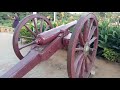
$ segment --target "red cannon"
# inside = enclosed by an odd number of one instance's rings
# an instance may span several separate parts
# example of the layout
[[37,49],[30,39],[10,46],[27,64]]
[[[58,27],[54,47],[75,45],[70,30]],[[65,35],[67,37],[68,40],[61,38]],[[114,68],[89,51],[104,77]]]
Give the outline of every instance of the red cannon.
[[[20,78],[22,77],[35,67],[36,65],[45,60],[48,60],[57,50],[65,48],[67,51],[67,66],[68,76],[71,78],[88,78],[95,61],[96,53],[98,45],[98,22],[96,16],[92,13],[83,13],[85,14],[81,15],[80,19],[69,23],[68,24],[59,26],[55,28],[52,28],[52,24],[51,23],[46,17],[37,15],[38,14],[28,16],[26,17],[22,20],[20,22],[16,28],[13,37],[13,48],[15,53],[20,60],[20,62],[19,62],[7,72],[3,75],[2,74],[1,78]],[[19,46],[20,40],[19,42],[19,38],[24,38],[24,40],[28,40],[28,44],[22,45],[24,46]],[[27,54],[23,55],[22,50],[28,47],[30,47],[30,49]],[[34,30],[31,29],[31,22],[32,22]],[[26,36],[24,36],[24,33],[30,33]],[[71,28],[75,29],[71,32]]]

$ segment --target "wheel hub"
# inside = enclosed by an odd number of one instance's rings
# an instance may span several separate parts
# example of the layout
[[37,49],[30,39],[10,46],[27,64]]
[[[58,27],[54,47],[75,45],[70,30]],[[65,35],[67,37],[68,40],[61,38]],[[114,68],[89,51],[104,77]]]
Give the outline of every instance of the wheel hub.
[[84,47],[84,53],[85,55],[89,54],[89,50],[90,48],[87,42]]

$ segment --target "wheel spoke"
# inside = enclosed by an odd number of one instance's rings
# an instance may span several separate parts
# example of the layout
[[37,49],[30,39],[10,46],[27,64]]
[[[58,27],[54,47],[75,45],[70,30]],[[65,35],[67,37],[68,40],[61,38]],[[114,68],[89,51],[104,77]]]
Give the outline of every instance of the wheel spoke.
[[94,48],[90,48],[90,51],[96,51],[96,49]]
[[76,48],[75,51],[83,51],[83,47],[78,47],[80,48]]
[[92,37],[97,27],[95,26],[93,26],[91,30],[90,29],[88,39],[89,41]]
[[37,25],[35,19],[36,19],[38,18],[33,18],[34,26],[37,34],[38,34],[38,30]]
[[28,46],[35,44],[34,40],[33,42],[32,42],[21,47],[18,49],[20,50]]
[[34,40],[35,38],[32,37],[20,36],[20,38],[30,39]]
[[94,18],[90,19],[90,24],[89,31],[91,31],[93,25],[94,19],[92,19]]
[[86,21],[84,27],[83,36],[85,43],[87,40],[88,35],[89,31],[88,26],[88,21]]
[[88,58],[86,56],[85,61],[85,68],[86,72],[88,72],[88,68],[89,69],[87,60]]
[[97,38],[98,37],[94,37],[89,41],[89,45],[91,45]]
[[48,24],[44,31],[48,30],[49,26]]
[[75,71],[76,69],[76,73],[77,77],[79,77],[81,70],[82,63],[84,58],[84,55],[82,53],[81,58],[80,57],[78,61],[77,59],[77,63],[76,68]]
[[89,55],[87,55],[88,58],[90,62],[93,62],[92,57]]
[[32,33],[34,36],[35,38],[36,36],[36,34],[26,25],[24,25],[28,31]]
[[43,23],[43,21],[45,20],[41,19],[40,28],[40,33],[42,33]]
[[85,64],[85,59],[84,59],[81,66],[81,73],[79,75],[80,78],[83,78],[84,76]]
[[90,41],[89,36],[91,32],[92,27],[93,29],[93,25],[94,19],[92,19],[94,18],[90,19],[89,27],[89,31],[88,34],[89,32],[87,39],[88,37],[88,41],[89,39]]
[[75,63],[74,61],[75,71],[77,68],[78,63],[83,55],[83,52],[79,52],[79,54],[76,58]]
[[83,37],[82,33],[80,33],[79,38],[80,43],[83,47],[85,43]]

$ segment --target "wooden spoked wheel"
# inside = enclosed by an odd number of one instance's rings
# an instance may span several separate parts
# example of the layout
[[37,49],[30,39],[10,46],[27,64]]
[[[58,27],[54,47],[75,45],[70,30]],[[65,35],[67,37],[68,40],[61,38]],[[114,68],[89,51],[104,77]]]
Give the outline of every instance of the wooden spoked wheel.
[[82,15],[78,21],[75,27],[75,31],[73,32],[69,43],[67,57],[67,62],[68,76],[71,78],[88,78],[90,74],[92,68],[94,64],[96,53],[98,45],[98,22],[96,16],[92,13],[86,13]]
[[[46,17],[37,15],[38,14],[32,14],[34,15],[30,15],[21,20],[20,22],[15,29],[15,31],[13,37],[13,48],[15,53],[20,60],[25,56],[28,54],[31,49],[31,46],[32,48],[35,44],[35,40],[37,37],[37,35],[43,32],[52,28],[52,24],[51,23]],[[21,41],[22,39],[22,44],[20,43]]]

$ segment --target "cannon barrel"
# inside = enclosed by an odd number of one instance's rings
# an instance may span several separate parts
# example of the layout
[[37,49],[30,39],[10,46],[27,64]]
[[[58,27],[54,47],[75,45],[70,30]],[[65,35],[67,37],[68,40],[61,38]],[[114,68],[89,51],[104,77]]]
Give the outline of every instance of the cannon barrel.
[[74,21],[69,23],[68,24],[59,26],[55,28],[48,30],[50,31],[46,31],[44,32],[39,34],[37,37],[36,41],[37,43],[42,45],[50,42],[56,38],[62,31],[60,30],[63,30],[63,32],[67,30],[71,27],[75,25],[77,22],[77,20]]

